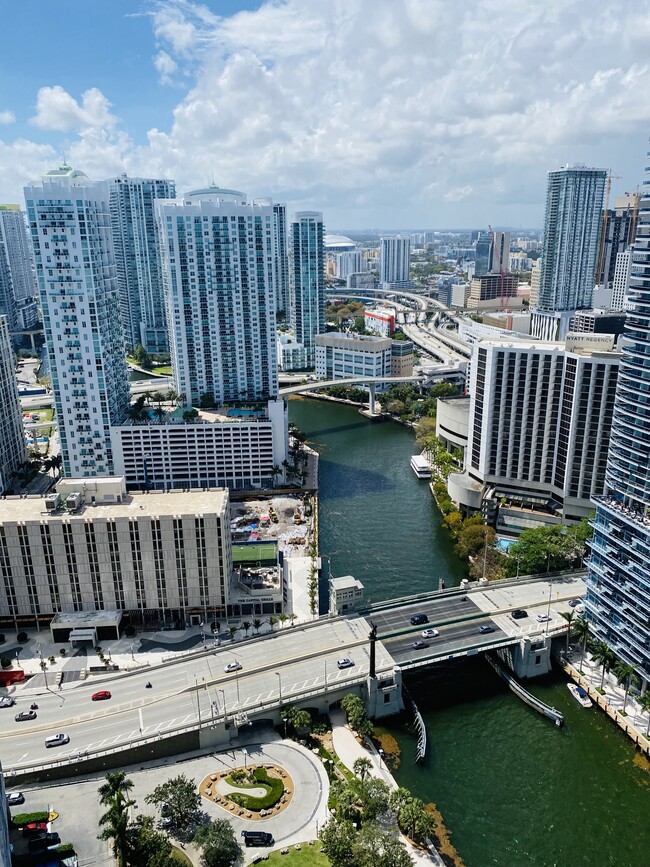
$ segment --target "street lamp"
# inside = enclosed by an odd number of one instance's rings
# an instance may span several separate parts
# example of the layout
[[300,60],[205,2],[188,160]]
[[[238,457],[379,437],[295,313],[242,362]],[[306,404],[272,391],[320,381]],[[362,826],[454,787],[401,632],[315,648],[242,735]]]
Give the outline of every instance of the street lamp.
[[282,694],[281,679],[281,675],[279,672],[275,672],[275,673],[278,678],[279,685],[278,689],[279,693],[279,703],[281,706],[282,702]]
[[325,659],[324,664],[324,689],[326,693],[327,691],[328,684],[327,680],[328,676],[327,671],[327,662]]
[[226,721],[227,715],[225,697],[225,693],[223,689],[219,689],[218,692],[221,693],[222,698],[223,710],[224,720],[224,724]]
[[379,766],[381,770],[382,765],[382,761],[383,759],[385,764],[385,753],[383,749],[379,747],[378,751],[379,757]]
[[245,770],[247,767],[247,762],[248,752],[246,748],[243,748],[242,751],[244,758],[244,762]]
[[282,721],[284,724],[284,737],[286,741],[287,735],[287,723],[288,719],[285,715],[285,717],[282,717]]

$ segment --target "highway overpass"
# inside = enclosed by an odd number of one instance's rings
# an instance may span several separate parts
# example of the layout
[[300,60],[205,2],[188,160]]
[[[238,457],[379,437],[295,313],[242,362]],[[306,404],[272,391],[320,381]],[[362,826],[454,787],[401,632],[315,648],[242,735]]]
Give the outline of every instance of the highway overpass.
[[296,386],[279,389],[279,397],[285,397],[294,394],[319,390],[336,386],[346,386],[369,387],[369,411],[370,415],[375,415],[375,392],[377,384],[412,382],[423,382],[427,377],[422,374],[400,377],[354,377],[330,380],[317,380]]
[[[533,642],[548,645],[550,637],[565,634],[567,626],[560,612],[569,610],[568,601],[586,592],[581,576],[561,575],[543,579],[500,582],[466,592],[458,589],[426,594],[375,605],[362,615],[345,618],[322,618],[313,623],[281,629],[264,636],[174,656],[160,666],[148,666],[146,653],[133,654],[131,672],[99,675],[56,689],[18,691],[15,707],[0,709],[4,717],[0,745],[5,772],[9,777],[52,772],[67,775],[89,771],[89,763],[101,761],[103,767],[119,765],[123,751],[143,749],[156,753],[168,739],[167,752],[173,749],[173,739],[191,737],[189,749],[229,744],[240,728],[260,720],[279,724],[284,708],[292,704],[324,712],[347,693],[355,692],[364,698],[372,715],[378,717],[396,712],[401,703],[401,671],[431,665],[437,661]],[[375,679],[370,678],[369,634],[371,621],[378,627]],[[37,721],[16,723],[12,718],[36,699],[39,705]],[[46,736],[62,731],[70,737],[70,744],[50,750],[45,747]],[[435,628],[439,635],[426,641],[427,647],[413,648],[424,628]],[[93,702],[90,695],[104,688],[112,692],[110,701]],[[411,615],[425,613],[429,620],[427,626],[410,624]],[[529,615],[523,620],[513,620],[511,611],[523,606]],[[354,662],[350,668],[339,668],[336,662],[346,656]],[[225,674],[224,667],[237,661],[241,670]],[[535,615],[550,616],[550,621],[538,622]],[[479,627],[491,626],[493,632],[482,634]]]

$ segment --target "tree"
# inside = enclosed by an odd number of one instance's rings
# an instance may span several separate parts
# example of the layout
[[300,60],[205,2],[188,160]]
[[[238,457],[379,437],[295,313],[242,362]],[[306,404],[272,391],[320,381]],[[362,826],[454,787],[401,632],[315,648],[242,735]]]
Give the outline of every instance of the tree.
[[646,732],[646,740],[650,734],[650,690],[647,690],[644,694],[640,696],[638,702],[642,711],[644,712],[648,712],[648,722]]
[[297,734],[306,733],[311,729],[312,723],[312,719],[311,715],[308,711],[291,706],[286,709],[285,716],[290,725],[293,727]]
[[320,832],[321,847],[322,851],[328,858],[332,867],[350,867],[357,864],[353,857],[357,834],[350,820],[340,820],[332,818]]
[[146,350],[142,344],[137,344],[133,352],[133,358],[138,366],[146,370],[150,370],[153,366],[153,362],[150,354]]
[[253,620],[253,627],[256,633],[256,634],[260,632],[259,631],[262,625],[262,621],[258,618],[257,618]]
[[193,838],[193,842],[201,851],[201,861],[202,867],[228,867],[236,862],[242,855],[242,850],[235,836],[231,824],[225,819],[217,819],[206,825],[202,825],[196,832]]
[[63,463],[62,455],[58,454],[56,455],[52,455],[50,458],[51,465],[57,477],[60,477],[61,473],[61,470]]
[[251,623],[247,621],[243,621],[241,625],[244,630],[246,638],[251,627]]
[[236,632],[237,634],[238,628],[239,627],[234,626],[229,626],[228,631],[231,639],[234,643]]
[[567,623],[566,644],[566,653],[568,656],[569,650],[569,645],[572,628],[572,622],[575,616],[575,612],[572,608],[569,612],[561,612],[561,616],[565,619]]
[[583,672],[583,663],[587,642],[591,634],[591,630],[589,622],[583,617],[579,617],[576,621],[573,627],[573,632],[575,636],[581,643],[581,654],[579,670],[581,675]]
[[619,684],[625,684],[624,704],[622,712],[624,715],[626,712],[627,702],[629,689],[632,677],[635,674],[636,670],[635,666],[627,663],[620,659],[614,667],[613,672]]
[[112,841],[112,847],[113,853],[120,867],[127,867],[127,839],[128,813],[129,807],[135,802],[129,798],[127,794],[133,787],[133,783],[122,770],[116,772],[109,772],[106,776],[106,781],[98,790],[100,804],[108,808],[100,818],[99,823],[103,830],[98,836],[99,839]]
[[592,650],[592,657],[595,662],[602,666],[602,672],[600,688],[602,693],[604,682],[604,678],[606,673],[611,670],[616,661],[616,657],[610,647],[604,641],[597,641]]
[[146,803],[158,806],[167,802],[172,826],[178,831],[194,824],[198,818],[201,804],[200,796],[194,782],[182,774],[156,787],[145,799]]
[[268,619],[268,623],[271,628],[272,632],[274,630],[274,626],[278,623],[278,618],[272,615]]
[[128,863],[140,867],[165,867],[179,863],[172,851],[172,845],[166,835],[154,829],[152,816],[140,815],[128,827],[126,837]]
[[370,772],[372,768],[372,762],[366,757],[359,757],[354,761],[353,768],[354,773],[361,779],[362,783],[365,778]]
[[320,835],[322,850],[333,867],[412,867],[413,862],[403,842],[391,833],[383,830],[373,821],[365,822],[361,831],[357,833],[351,821],[333,818],[323,829]]

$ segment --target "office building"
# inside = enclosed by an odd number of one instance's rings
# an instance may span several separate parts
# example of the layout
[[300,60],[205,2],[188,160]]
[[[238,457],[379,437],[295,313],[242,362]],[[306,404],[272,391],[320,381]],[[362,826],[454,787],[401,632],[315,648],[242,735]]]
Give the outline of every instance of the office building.
[[617,256],[628,248],[634,242],[639,200],[639,193],[617,197],[614,202],[614,208],[603,211],[603,227],[600,244],[598,267],[595,279],[596,284],[606,285],[611,284],[614,279],[617,260]]
[[39,311],[37,297],[37,289],[32,250],[30,245],[25,216],[19,205],[5,204],[0,206],[0,316],[6,316],[9,331],[13,333],[37,328],[39,324]]
[[471,309],[497,309],[515,306],[521,306],[522,301],[517,295],[519,283],[519,278],[515,275],[502,272],[474,277],[470,283],[466,306]]
[[595,638],[606,642],[619,658],[634,666],[637,674],[647,684],[650,680],[650,465],[648,458],[648,432],[650,428],[650,407],[646,396],[650,387],[650,218],[650,168],[646,168],[646,180],[639,205],[638,222],[632,256],[629,296],[630,307],[626,322],[607,470],[607,494],[597,500],[588,574],[587,615]]
[[482,232],[476,243],[475,254],[475,268],[474,275],[478,277],[488,274],[497,274],[510,271],[510,233],[490,229],[488,232]]
[[291,218],[290,233],[291,325],[296,341],[303,345],[308,366],[313,368],[315,361],[315,337],[325,332],[325,295],[324,227],[322,213],[313,211],[296,212]]
[[202,622],[213,616],[222,617],[227,613],[228,589],[232,568],[228,490],[217,490],[127,495],[122,478],[66,479],[58,484],[56,492],[46,497],[9,498],[0,502],[0,560],[7,588],[0,599],[0,624],[16,628],[46,622],[61,613],[104,611],[122,612],[134,625],[153,627],[165,624],[183,628],[195,614]]
[[333,332],[328,334],[320,335],[315,339],[316,353],[316,374],[319,379],[327,380],[357,377],[379,377],[392,375],[392,341],[387,338],[369,336],[338,332]]
[[395,329],[395,310],[388,308],[378,308],[374,309],[365,309],[364,314],[364,326],[366,330],[383,337],[391,337]]
[[393,340],[391,347],[391,373],[393,377],[399,377],[410,376],[413,374],[414,352],[414,346],[412,342],[407,340]]
[[286,204],[273,203],[274,223],[275,255],[275,266],[274,270],[276,297],[276,312],[284,315],[285,319],[289,320],[290,290],[287,227]]
[[161,256],[156,229],[154,205],[157,199],[174,199],[176,186],[172,180],[130,178],[124,174],[109,181],[109,200],[116,262],[122,325],[127,348],[132,349],[140,343],[149,353],[168,353],[166,318],[162,283]]
[[7,316],[0,316],[0,406],[2,410],[0,417],[0,494],[5,494],[14,487],[14,477],[26,459],[25,435],[15,373],[15,358],[8,327]]
[[627,249],[617,254],[616,262],[612,284],[612,309],[621,311],[628,309],[627,297],[631,272],[633,248],[631,244]]
[[611,335],[617,338],[623,333],[625,325],[625,314],[621,311],[616,311],[597,308],[592,310],[585,310],[577,311],[571,319],[570,326],[571,332],[580,333],[605,334]]
[[349,275],[366,271],[368,267],[368,261],[362,252],[358,251],[336,254],[336,276],[340,279],[346,279]]
[[156,210],[162,245],[163,276],[175,387],[187,406],[220,406],[226,403],[269,400],[277,395],[275,256],[274,237],[276,222],[273,206],[249,201],[244,194],[236,191],[211,187],[188,192],[184,199],[157,201]]
[[380,284],[401,284],[409,282],[410,266],[410,238],[403,236],[381,238],[380,245],[380,275],[379,280]]
[[65,165],[44,175],[42,181],[25,187],[26,204],[34,252],[48,358],[65,476],[107,475],[114,472],[110,430],[112,425],[121,423],[127,415],[130,399],[124,341],[120,320],[118,287],[109,206],[109,188],[106,182],[93,183],[81,172]]
[[582,166],[568,166],[557,171],[549,171],[548,178],[541,270],[537,306],[533,312],[532,333],[535,338],[545,340],[563,339],[568,332],[571,315],[577,310],[591,308],[599,247],[606,171]]
[[538,524],[569,523],[589,515],[593,509],[592,500],[605,490],[605,469],[619,360],[611,335],[569,335],[565,343],[543,343],[527,340],[482,340],[474,345],[471,366],[467,456],[464,473],[452,473],[448,480],[449,494],[464,512],[481,511],[500,532],[515,534]]

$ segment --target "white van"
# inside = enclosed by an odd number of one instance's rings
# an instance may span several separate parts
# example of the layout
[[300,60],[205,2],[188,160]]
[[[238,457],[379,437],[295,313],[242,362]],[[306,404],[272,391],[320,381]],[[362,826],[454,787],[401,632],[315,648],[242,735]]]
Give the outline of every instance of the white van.
[[45,747],[48,748],[56,747],[56,746],[68,744],[70,741],[70,737],[63,733],[59,733],[54,735],[48,736],[45,740]]

